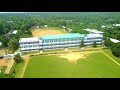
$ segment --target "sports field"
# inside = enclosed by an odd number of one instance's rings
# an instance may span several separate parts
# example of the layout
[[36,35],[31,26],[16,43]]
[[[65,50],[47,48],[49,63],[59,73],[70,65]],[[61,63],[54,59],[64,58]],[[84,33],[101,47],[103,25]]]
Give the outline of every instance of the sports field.
[[54,34],[58,34],[67,33],[65,30],[57,27],[48,27],[46,28],[42,28],[36,29],[32,29],[32,33],[33,37],[37,37],[47,35]]
[[[34,56],[30,59],[26,69],[23,77],[26,78],[117,78],[119,77],[120,79],[120,66],[117,64],[104,54],[98,51],[99,52],[86,52],[72,53],[61,55],[48,55]],[[71,58],[68,58],[69,57]],[[73,58],[74,57],[76,58]]]

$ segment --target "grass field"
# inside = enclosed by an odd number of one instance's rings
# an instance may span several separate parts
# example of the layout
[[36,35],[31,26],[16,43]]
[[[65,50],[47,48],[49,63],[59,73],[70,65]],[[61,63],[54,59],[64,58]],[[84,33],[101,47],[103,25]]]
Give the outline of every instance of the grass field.
[[102,49],[104,52],[114,59],[119,63],[120,63],[120,57],[117,57],[113,55],[110,49]]
[[4,72],[6,68],[5,66],[0,66],[0,71],[3,71]]
[[65,29],[61,29],[57,27],[48,27],[46,28],[42,28],[36,29],[32,29],[32,33],[33,37],[44,36],[44,35],[57,34],[68,33],[63,30]]
[[102,53],[100,52],[95,52],[97,53],[92,53],[86,56],[86,58],[82,58],[78,59],[76,63],[72,63],[68,60],[65,58],[61,58],[57,56],[53,55],[55,56],[50,55],[46,56],[33,56],[30,60],[27,67],[23,77],[26,78],[117,78],[119,77],[120,79],[120,66],[119,66],[109,58]]
[[24,63],[23,62],[18,64],[15,66],[14,72],[15,70],[14,78],[16,78],[20,77],[21,71],[22,68]]

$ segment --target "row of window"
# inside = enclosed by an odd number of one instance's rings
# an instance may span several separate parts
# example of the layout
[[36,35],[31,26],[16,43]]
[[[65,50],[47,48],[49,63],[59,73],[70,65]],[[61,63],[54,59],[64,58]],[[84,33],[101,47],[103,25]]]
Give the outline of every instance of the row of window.
[[41,47],[39,46],[20,46],[20,48],[28,48],[37,47]]
[[[78,44],[65,44],[67,45],[64,44],[62,45],[55,45],[47,46],[49,45],[45,46],[42,47],[54,47],[59,46],[57,47],[62,46],[69,46],[80,45]],[[34,48],[38,47],[38,48],[42,46],[22,46],[19,48],[31,48],[36,47]]]
[[92,42],[94,41],[99,42],[103,40],[101,40],[86,40],[83,42]]
[[39,41],[37,42],[20,42],[20,44],[34,44],[39,43]]
[[76,42],[72,42],[62,43],[49,43],[51,44],[47,43],[45,45],[45,43],[41,46],[45,46],[56,45],[62,45],[69,44],[73,44],[80,43],[80,41]]
[[87,38],[87,40],[94,39],[103,39],[103,37],[97,37],[93,38]]
[[67,41],[71,41],[80,40],[80,38],[73,38],[71,39],[57,39],[47,40],[43,40],[43,44],[45,41],[45,43],[54,42],[60,42]]
[[[85,42],[87,43],[83,43],[86,44],[93,44],[93,42]],[[96,42],[98,44],[103,42]]]
[[64,45],[62,46],[58,46],[46,47],[42,47],[45,48],[58,48],[69,47],[78,46],[80,45]]

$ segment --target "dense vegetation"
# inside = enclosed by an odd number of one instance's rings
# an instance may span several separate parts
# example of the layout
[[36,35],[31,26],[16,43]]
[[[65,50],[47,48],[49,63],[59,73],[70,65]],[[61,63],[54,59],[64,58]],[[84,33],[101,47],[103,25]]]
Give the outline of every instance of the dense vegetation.
[[13,75],[11,74],[5,74],[4,72],[6,68],[7,67],[1,66],[0,67],[0,78],[13,78]]
[[16,54],[14,58],[14,60],[17,64],[23,62],[23,58],[19,55],[21,54]]
[[[51,27],[58,27],[62,28],[62,26],[64,26],[66,31],[69,31],[69,29],[73,29],[70,32],[85,34],[89,32],[86,31],[82,29],[88,28],[100,30],[105,32],[104,36],[107,37],[109,37],[120,40],[120,26],[115,26],[112,24],[119,24],[120,22],[120,13],[118,12],[66,12],[68,13],[62,12],[57,13],[55,12],[51,13],[43,12],[45,13],[40,12],[42,13],[20,13],[16,14],[14,13],[4,14],[0,14],[0,42],[3,42],[2,47],[8,47],[11,52],[14,52],[19,46],[18,42],[21,37],[28,37],[32,36],[30,27],[31,28],[33,26],[39,26],[41,29],[41,26],[46,25],[50,26]],[[10,31],[12,30],[18,30],[17,34],[10,34],[10,36],[8,37],[4,36]],[[12,42],[16,42],[17,47],[13,45],[16,45]],[[104,25],[106,27],[101,27]]]
[[117,57],[120,57],[120,42],[118,43],[114,43],[109,39],[111,38],[106,38],[105,41],[105,45],[109,47],[114,55]]

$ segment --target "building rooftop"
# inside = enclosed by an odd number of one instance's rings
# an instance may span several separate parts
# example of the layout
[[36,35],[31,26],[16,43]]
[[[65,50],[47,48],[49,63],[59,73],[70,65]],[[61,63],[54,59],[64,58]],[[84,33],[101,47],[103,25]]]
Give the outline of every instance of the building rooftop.
[[25,42],[28,41],[26,42],[38,41],[39,40],[38,37],[33,37],[29,38],[22,38],[18,41],[21,42]]
[[103,27],[101,28],[108,27],[104,25],[100,27]]
[[120,26],[120,24],[113,24],[113,26]]
[[16,34],[17,32],[17,30],[15,30],[11,33]]
[[99,37],[103,37],[103,35],[99,34],[88,34],[87,33],[86,38],[94,38]]
[[110,39],[113,43],[117,43],[120,42],[119,40],[110,38]]
[[91,33],[105,33],[100,31],[99,31],[95,29],[83,29]]
[[45,39],[56,39],[69,38],[78,38],[76,37],[80,38],[84,38],[84,34],[75,33],[71,33],[69,34],[62,34],[52,35],[48,35],[40,37],[40,38]]

